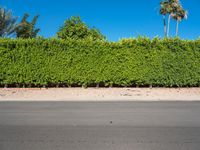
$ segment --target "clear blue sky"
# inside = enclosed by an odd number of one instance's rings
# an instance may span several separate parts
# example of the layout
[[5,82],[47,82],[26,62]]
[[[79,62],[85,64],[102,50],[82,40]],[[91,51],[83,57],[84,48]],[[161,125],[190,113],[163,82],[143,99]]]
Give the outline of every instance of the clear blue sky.
[[[38,14],[40,15],[37,25],[41,30],[40,35],[46,37],[50,37],[55,36],[58,29],[63,24],[65,19],[69,18],[71,16],[81,16],[82,20],[92,27],[94,26],[100,30],[109,40],[116,41],[121,38],[130,37],[136,37],[139,35],[152,37],[156,36],[163,37],[163,23],[162,18],[159,14],[159,4],[160,0],[93,0],[0,0],[0,5],[2,5],[8,9],[11,9],[14,15],[19,17],[19,21],[25,12],[30,13],[31,17]],[[199,9],[200,5],[200,0],[181,0],[182,3],[185,9],[189,10],[189,16],[188,20],[184,21],[180,24],[180,37],[187,39],[197,39],[200,35],[200,13]],[[170,28],[172,28],[171,33],[174,34],[175,25],[173,21]]]

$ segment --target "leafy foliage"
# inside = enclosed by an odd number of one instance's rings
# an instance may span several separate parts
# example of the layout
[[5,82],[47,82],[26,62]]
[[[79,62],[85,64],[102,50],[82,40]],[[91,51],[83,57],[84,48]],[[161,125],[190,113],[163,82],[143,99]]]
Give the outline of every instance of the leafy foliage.
[[0,37],[5,37],[10,35],[15,32],[16,26],[17,26],[16,24],[17,18],[13,16],[12,17],[12,12],[7,10],[4,7],[3,9],[0,5]]
[[192,41],[176,39],[166,39],[162,40],[158,38],[151,40],[147,38],[129,39],[124,39],[118,42],[95,41],[87,40],[74,40],[70,39],[66,40],[58,39],[40,39],[18,39],[14,40],[8,39],[0,39],[0,85],[16,86],[20,86],[24,85],[29,86],[54,86],[58,85],[73,86],[94,86],[98,85],[103,86],[148,86],[177,87],[200,86],[200,40]]
[[27,20],[29,16],[30,15],[26,13],[26,15],[25,13],[19,25],[16,29],[16,33],[18,38],[35,38],[40,30],[39,28],[35,29],[35,26],[39,16],[37,15],[38,16],[34,16],[33,20],[30,22],[27,21]]
[[82,21],[80,17],[76,17],[72,16],[70,19],[66,20],[64,24],[59,30],[57,33],[58,38],[65,39],[71,38],[72,39],[83,39],[100,40],[104,40],[105,38],[100,32],[98,29],[94,28],[90,28],[83,22]]

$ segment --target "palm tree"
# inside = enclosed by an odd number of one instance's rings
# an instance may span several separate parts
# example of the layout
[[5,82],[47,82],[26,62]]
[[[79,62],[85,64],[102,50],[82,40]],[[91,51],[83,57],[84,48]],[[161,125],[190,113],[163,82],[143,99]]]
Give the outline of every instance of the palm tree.
[[35,26],[39,16],[37,15],[38,16],[34,16],[33,20],[30,22],[27,21],[27,19],[29,16],[29,14],[25,13],[19,25],[16,30],[17,37],[20,38],[35,38],[40,30],[39,28],[37,29],[35,29]]
[[177,8],[180,7],[180,1],[178,0],[169,0],[168,3],[168,15],[169,13],[168,20],[168,26],[167,33],[167,37],[169,37],[170,29],[170,25],[171,17],[173,17],[173,15],[177,12]]
[[0,37],[3,37],[8,36],[15,32],[15,30],[17,26],[16,21],[17,21],[17,17],[13,17],[12,14],[12,12],[7,10],[4,8],[0,7]]
[[[180,6],[180,1],[178,0],[165,0],[161,2],[160,5],[160,14],[164,15],[163,16],[164,24],[164,28],[165,36],[169,37],[170,30],[170,26],[171,18],[175,16],[176,13],[177,15],[177,11],[178,9],[181,5]],[[168,23],[166,28],[166,17],[168,14]]]
[[[160,5],[160,14],[164,15],[163,16],[164,26],[164,30],[165,36],[167,36],[168,38],[169,34],[170,26],[171,14],[173,11],[173,9],[171,5],[172,1],[173,0],[165,0],[161,2]],[[166,15],[168,15],[168,24],[166,28],[166,25]]]
[[173,14],[173,19],[176,20],[176,36],[178,36],[179,25],[179,21],[180,23],[183,19],[187,19],[187,11],[186,11],[181,7],[183,6],[179,6],[177,9],[175,14]]
[[167,9],[167,7],[166,7],[168,3],[167,1],[164,1],[160,3],[160,13],[163,17],[164,29],[164,36],[166,37],[167,36],[167,32],[166,21],[166,16],[168,12]]

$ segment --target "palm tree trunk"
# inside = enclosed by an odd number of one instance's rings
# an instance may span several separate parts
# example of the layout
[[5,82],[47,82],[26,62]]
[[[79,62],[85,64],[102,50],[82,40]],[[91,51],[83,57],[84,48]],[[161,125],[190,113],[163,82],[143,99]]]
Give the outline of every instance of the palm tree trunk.
[[178,36],[179,24],[179,20],[177,20],[176,27],[176,36]]
[[163,19],[164,27],[164,36],[166,37],[167,36],[167,32],[166,21],[166,17],[167,16],[163,15]]
[[171,16],[169,13],[168,22],[168,26],[167,33],[167,37],[169,37],[170,28],[170,24]]

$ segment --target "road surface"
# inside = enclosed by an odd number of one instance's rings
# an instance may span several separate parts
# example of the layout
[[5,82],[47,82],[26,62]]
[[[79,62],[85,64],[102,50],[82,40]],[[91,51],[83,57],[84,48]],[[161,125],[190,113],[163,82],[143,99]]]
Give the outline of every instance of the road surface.
[[200,102],[0,102],[0,150],[200,150]]

